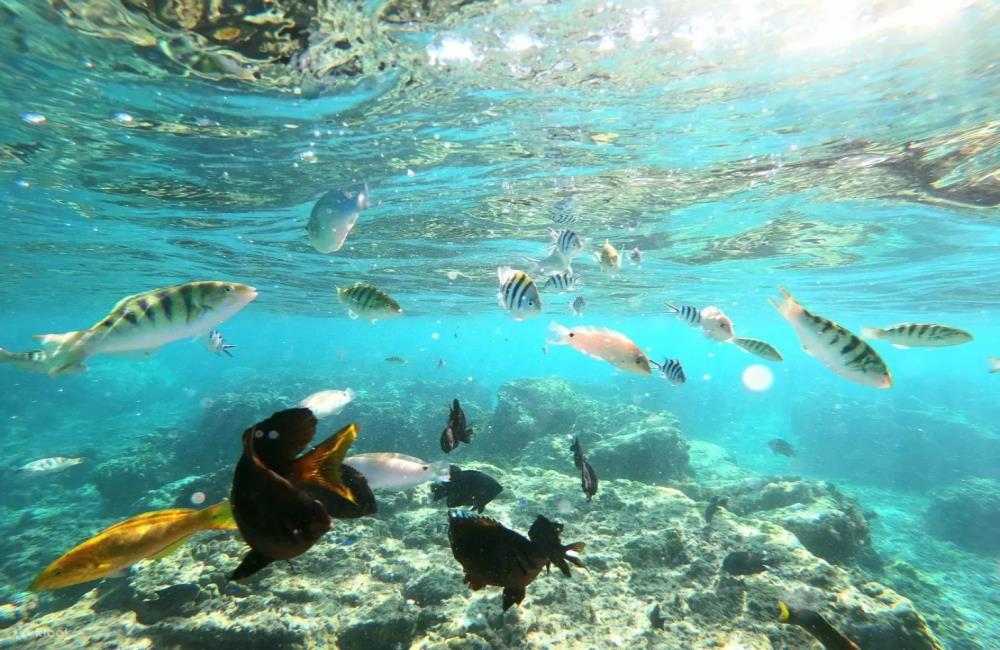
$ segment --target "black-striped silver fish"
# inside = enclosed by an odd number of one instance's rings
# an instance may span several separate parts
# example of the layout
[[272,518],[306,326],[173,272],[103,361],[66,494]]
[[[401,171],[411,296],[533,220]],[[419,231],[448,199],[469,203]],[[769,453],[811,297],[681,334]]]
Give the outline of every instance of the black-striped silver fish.
[[224,353],[228,356],[233,357],[229,350],[236,347],[235,345],[226,343],[220,332],[217,330],[212,330],[209,334],[206,346],[209,351],[217,355]]
[[943,347],[961,344],[972,340],[972,335],[966,331],[945,325],[933,324],[902,323],[883,328],[862,327],[861,334],[863,338],[883,340],[898,348],[923,347]]
[[550,275],[543,286],[546,290],[551,287],[561,292],[574,290],[576,286],[577,281],[571,270],[563,273]]
[[560,201],[553,206],[552,215],[552,219],[556,222],[562,224],[566,224],[574,222],[576,218],[576,200],[571,197]]
[[661,372],[664,378],[668,379],[674,386],[684,384],[686,380],[686,376],[681,363],[679,359],[665,359],[661,365],[653,362]]
[[403,311],[397,302],[384,292],[374,286],[362,283],[357,283],[346,288],[336,287],[339,301],[347,307],[350,318],[355,319],[361,316],[373,320],[401,315]]
[[701,312],[699,308],[689,305],[676,306],[667,302],[669,313],[675,314],[683,321],[694,327],[699,327],[701,323]]
[[35,337],[41,340],[50,364],[49,374],[53,376],[80,370],[83,360],[92,355],[150,351],[154,351],[167,343],[204,334],[238,312],[257,297],[257,290],[245,284],[214,281],[197,281],[164,288],[123,298],[108,314],[89,329],[61,334],[40,335]]
[[551,231],[552,245],[552,249],[557,251],[570,261],[583,250],[584,244],[582,239],[572,230],[565,229],[560,231]]
[[795,329],[804,349],[835,373],[847,379],[866,385],[879,388],[889,388],[893,384],[890,371],[877,352],[861,339],[842,326],[826,318],[813,314],[800,305],[788,291],[782,288],[783,299],[770,301]]
[[517,320],[523,320],[537,315],[541,311],[542,303],[537,287],[531,278],[527,273],[504,266],[498,268],[499,290],[497,296],[498,305],[509,312]]
[[22,475],[35,477],[57,473],[84,462],[84,458],[51,457],[30,462],[20,467],[18,470]]
[[48,356],[44,350],[33,350],[22,352],[13,352],[0,348],[0,364],[7,364],[25,372],[42,374],[43,373],[48,373],[50,369]]
[[729,341],[745,351],[759,357],[767,360],[779,362],[784,359],[778,350],[764,341],[750,338],[734,338]]

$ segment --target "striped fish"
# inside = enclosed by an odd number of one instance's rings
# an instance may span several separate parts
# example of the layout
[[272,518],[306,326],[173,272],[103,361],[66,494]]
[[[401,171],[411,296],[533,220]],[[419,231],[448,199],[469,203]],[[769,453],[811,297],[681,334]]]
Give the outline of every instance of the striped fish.
[[52,474],[57,473],[84,462],[84,458],[51,457],[30,462],[20,467],[18,471],[23,475],[32,477]]
[[572,230],[565,229],[560,231],[551,231],[550,233],[552,240],[552,249],[559,252],[566,258],[570,260],[582,251],[584,244],[580,237]]
[[961,344],[972,340],[972,335],[965,331],[945,325],[935,324],[902,323],[883,328],[862,327],[861,334],[863,338],[885,340],[897,348],[924,347],[943,347]]
[[783,299],[770,301],[795,329],[804,349],[835,373],[851,381],[878,388],[889,388],[893,384],[890,371],[877,352],[861,339],[842,326],[828,319],[813,314],[800,305],[788,291],[782,288]]
[[779,362],[784,359],[778,350],[769,344],[761,340],[746,338],[733,338],[730,341],[745,351],[759,357],[767,360]]
[[552,287],[561,292],[570,291],[575,289],[577,281],[571,270],[563,273],[550,275],[543,286],[545,289]]
[[118,302],[109,314],[88,329],[60,334],[38,335],[49,358],[49,374],[53,376],[83,369],[82,361],[91,355],[154,351],[167,343],[204,334],[241,310],[257,297],[256,289],[245,284],[214,281],[198,281],[181,284],[127,297]]
[[361,316],[373,320],[401,315],[403,311],[397,302],[384,292],[376,287],[362,283],[357,283],[346,288],[336,287],[339,301],[347,307],[350,318],[355,319]]
[[530,276],[525,272],[504,266],[497,269],[500,288],[497,295],[498,305],[503,309],[509,311],[516,320],[523,320],[537,315],[542,310],[542,302],[537,288]]
[[663,363],[659,364],[652,362],[661,372],[663,377],[676,386],[684,384],[686,380],[686,376],[681,363],[679,359],[665,359]]
[[236,345],[227,343],[221,334],[218,330],[212,330],[209,334],[206,344],[207,349],[214,354],[219,355],[223,353],[231,357],[233,356],[229,350],[237,347]]
[[683,321],[694,327],[699,327],[701,324],[701,313],[699,308],[689,305],[676,306],[667,302],[669,313],[675,314]]
[[552,211],[552,219],[556,222],[562,224],[573,223],[576,219],[576,200],[571,197],[562,200],[555,204]]

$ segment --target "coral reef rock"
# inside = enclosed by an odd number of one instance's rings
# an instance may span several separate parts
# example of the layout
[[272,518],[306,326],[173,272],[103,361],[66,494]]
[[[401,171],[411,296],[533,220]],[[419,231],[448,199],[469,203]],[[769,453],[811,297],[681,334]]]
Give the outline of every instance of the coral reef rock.
[[966,479],[957,485],[946,488],[934,494],[932,503],[925,517],[927,528],[935,536],[952,542],[969,550],[981,553],[992,554],[1000,553],[1000,480],[980,479]]

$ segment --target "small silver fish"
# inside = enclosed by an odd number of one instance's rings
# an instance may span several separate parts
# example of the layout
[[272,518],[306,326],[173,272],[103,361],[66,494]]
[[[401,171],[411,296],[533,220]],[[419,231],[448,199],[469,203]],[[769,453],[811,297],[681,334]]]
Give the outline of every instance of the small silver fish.
[[778,350],[764,341],[750,338],[737,338],[730,339],[731,342],[747,352],[764,359],[779,362],[784,359]]
[[517,320],[523,320],[537,315],[542,310],[542,302],[537,288],[530,276],[525,272],[507,267],[498,267],[499,290],[497,296],[498,305],[509,312]]
[[545,289],[552,287],[561,292],[570,291],[575,289],[577,281],[571,270],[563,273],[550,275],[543,286]]
[[576,316],[580,317],[584,315],[587,305],[585,298],[581,295],[577,295],[571,304],[570,307],[571,312]]
[[635,246],[630,253],[630,259],[633,264],[638,265],[642,263],[643,259],[643,255],[639,248]]
[[206,346],[209,351],[217,355],[224,353],[228,356],[233,357],[229,350],[236,347],[235,345],[226,343],[221,334],[218,330],[212,330],[209,334]]
[[363,190],[356,193],[334,190],[326,193],[320,198],[312,209],[307,227],[309,242],[320,253],[332,253],[340,250],[364,209],[370,207],[367,184]]
[[571,197],[562,200],[555,204],[552,213],[552,219],[556,222],[562,224],[572,223],[576,218],[576,200]]
[[571,260],[583,250],[584,244],[583,240],[572,230],[565,229],[560,231],[551,231],[550,234],[552,239],[551,250],[560,252],[567,260]]
[[450,470],[448,461],[427,462],[415,457],[389,452],[380,452],[355,455],[345,458],[343,463],[364,475],[370,489],[406,490],[428,481],[445,482],[450,481]]
[[21,474],[27,476],[34,477],[58,473],[84,462],[84,458],[56,457],[49,457],[27,463],[18,469]]
[[996,357],[986,357],[989,365],[989,373],[995,373],[1000,372],[1000,358]]

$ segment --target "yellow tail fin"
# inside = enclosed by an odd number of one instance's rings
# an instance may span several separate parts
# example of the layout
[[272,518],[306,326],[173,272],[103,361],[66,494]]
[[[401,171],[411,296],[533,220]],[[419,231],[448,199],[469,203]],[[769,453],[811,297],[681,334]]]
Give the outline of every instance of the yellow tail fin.
[[349,424],[334,435],[294,462],[294,474],[299,480],[317,485],[338,494],[351,502],[356,503],[355,497],[349,488],[344,485],[341,475],[341,464],[347,452],[357,436],[357,428],[355,424]]
[[783,601],[778,600],[779,614],[779,621],[785,623],[789,622],[791,617],[791,613],[790,609],[787,604]]
[[204,529],[209,530],[233,530],[237,528],[233,515],[230,504],[228,500],[224,500],[219,503],[199,511],[199,515],[203,518]]

